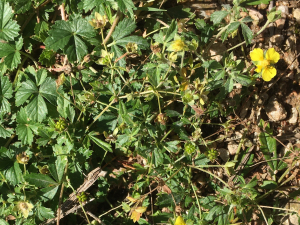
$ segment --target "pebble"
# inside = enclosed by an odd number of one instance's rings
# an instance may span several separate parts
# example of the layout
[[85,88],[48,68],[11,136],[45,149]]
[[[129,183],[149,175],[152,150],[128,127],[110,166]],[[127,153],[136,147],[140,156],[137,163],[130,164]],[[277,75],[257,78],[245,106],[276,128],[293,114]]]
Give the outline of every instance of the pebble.
[[293,16],[296,20],[299,25],[300,23],[300,9],[298,8],[296,8],[293,12]]
[[296,124],[298,119],[298,112],[296,108],[294,106],[292,109],[291,116],[288,121],[290,124]]
[[275,96],[272,96],[269,101],[266,107],[265,108],[266,113],[270,120],[275,122],[278,121],[285,119],[287,115],[287,113],[285,109],[277,100]]
[[281,18],[275,21],[276,24],[278,29],[281,29],[279,30],[283,29],[284,26],[286,21],[286,17],[288,16],[289,10],[288,12],[288,7],[285,5],[281,5],[277,7],[277,10],[281,11]]
[[230,155],[235,155],[237,151],[238,147],[238,144],[233,141],[232,141],[228,143],[228,150]]
[[229,158],[230,154],[229,156],[229,151],[228,150],[224,148],[221,148],[217,150],[219,153],[220,158],[225,162],[227,162]]
[[252,22],[256,25],[257,25],[263,20],[263,16],[259,11],[252,9],[247,10],[249,11],[249,15],[254,21]]
[[277,35],[273,35],[270,39],[270,40],[272,43],[276,43],[276,45],[280,45],[284,40],[284,39],[283,35],[279,34],[275,34]]

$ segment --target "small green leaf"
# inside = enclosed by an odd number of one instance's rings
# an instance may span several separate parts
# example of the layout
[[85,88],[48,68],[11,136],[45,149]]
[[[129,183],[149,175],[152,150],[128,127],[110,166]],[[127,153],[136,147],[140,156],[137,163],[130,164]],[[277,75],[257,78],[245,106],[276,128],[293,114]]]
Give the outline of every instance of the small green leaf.
[[270,180],[264,180],[262,186],[261,184],[260,188],[267,189],[274,189],[278,186],[277,182]]
[[30,173],[25,176],[24,177],[27,182],[32,185],[35,185],[37,187],[47,187],[58,186],[58,183],[57,183],[51,178],[47,175],[43,174]]
[[21,140],[22,144],[27,144],[31,145],[33,141],[33,132],[37,133],[37,131],[38,127],[34,124],[34,122],[29,119],[27,112],[25,108],[21,108],[17,114],[17,119],[16,117],[17,122],[16,133],[18,136],[19,140]]
[[246,24],[242,23],[241,25],[242,29],[242,32],[245,40],[247,44],[251,44],[252,38],[253,40],[253,34],[251,30]]
[[42,222],[45,219],[49,219],[54,218],[54,212],[49,208],[44,207],[42,206],[38,206],[37,209],[37,213],[38,217]]
[[39,57],[39,62],[43,65],[48,66],[46,67],[52,66],[55,62],[56,61],[55,57],[56,53],[54,51],[50,50],[43,50],[42,54]]
[[11,111],[10,106],[11,105],[8,100],[9,99],[12,97],[12,93],[13,93],[12,89],[12,85],[7,76],[0,76],[0,111],[4,113],[6,112],[10,112]]
[[221,22],[229,13],[228,11],[214,11],[216,12],[212,13],[210,19],[213,23],[213,24],[217,24]]
[[233,85],[234,83],[232,78],[231,78],[227,79],[227,80],[224,86],[226,91],[229,93],[230,92],[233,90]]
[[0,123],[0,137],[4,138],[9,137],[13,134],[13,129],[8,129],[3,126],[4,125]]
[[[0,58],[5,57],[4,60],[5,65],[12,70],[12,69],[16,68],[21,61],[21,57],[19,52],[17,48],[18,47],[20,46],[14,45],[7,43],[0,42]],[[0,4],[1,6],[1,2]]]
[[142,37],[138,36],[130,36],[123,38],[116,41],[115,43],[118,45],[125,47],[127,43],[135,43],[137,44],[139,48],[144,49],[145,49],[150,46],[149,45],[147,41],[147,40]]
[[113,152],[113,151],[110,144],[107,143],[99,139],[92,135],[96,134],[94,132],[90,132],[92,133],[88,133],[90,134],[88,135],[92,141],[104,150],[109,152]]
[[165,35],[164,42],[167,43],[172,40],[175,36],[175,35],[177,32],[177,22],[174,20],[173,19]]

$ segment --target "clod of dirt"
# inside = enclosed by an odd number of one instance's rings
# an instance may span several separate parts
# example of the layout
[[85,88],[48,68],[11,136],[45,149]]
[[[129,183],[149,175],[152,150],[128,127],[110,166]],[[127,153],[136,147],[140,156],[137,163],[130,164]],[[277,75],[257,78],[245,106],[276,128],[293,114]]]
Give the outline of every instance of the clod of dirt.
[[298,119],[298,112],[296,108],[294,107],[293,106],[291,113],[291,115],[288,121],[290,124],[296,124]]
[[270,120],[275,122],[278,121],[285,119],[287,115],[287,113],[285,109],[277,100],[275,96],[272,96],[269,101],[266,107],[265,108],[266,113]]
[[238,143],[237,145],[234,141],[230,141],[228,144],[228,150],[230,154],[231,155],[235,155],[236,154],[238,147]]
[[299,64],[298,60],[297,59],[295,60],[296,55],[290,50],[289,51],[284,53],[284,60],[291,70],[298,68]]
[[296,8],[293,12],[293,16],[296,20],[299,25],[300,23],[300,9],[298,8]]
[[224,44],[217,42],[219,43],[215,43],[211,46],[210,53],[212,57],[211,58],[219,62],[220,62],[223,57],[222,54],[227,50]]
[[229,151],[228,150],[224,148],[220,148],[219,150],[218,148],[219,155],[221,159],[225,162],[227,162],[229,158]]
[[270,39],[270,40],[272,43],[276,43],[276,45],[281,45],[281,44],[284,40],[284,36],[280,34],[275,34],[277,35],[273,35]]
[[253,23],[253,24],[258,25],[262,20],[263,22],[263,18],[264,18],[262,14],[258,11],[253,9],[249,9],[248,12],[249,10],[249,16],[254,20]]

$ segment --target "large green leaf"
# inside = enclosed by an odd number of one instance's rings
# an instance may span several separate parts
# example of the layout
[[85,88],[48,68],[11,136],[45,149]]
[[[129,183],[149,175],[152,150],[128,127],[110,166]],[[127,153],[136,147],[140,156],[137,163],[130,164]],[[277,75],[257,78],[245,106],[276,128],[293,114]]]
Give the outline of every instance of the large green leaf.
[[62,181],[63,176],[66,164],[67,164],[67,157],[65,156],[58,156],[54,163],[53,161],[47,166],[49,166],[49,170],[51,174],[58,183],[61,183]]
[[7,76],[0,76],[0,111],[3,112],[10,112],[10,104],[8,100],[9,99],[12,97],[12,93],[13,93],[12,89],[12,85]]
[[119,8],[121,12],[124,12],[122,13],[126,14],[126,10],[128,11],[131,18],[135,17],[134,16],[133,12],[133,8],[135,7],[133,2],[131,1],[133,0],[116,0]]
[[5,177],[12,185],[16,185],[21,182],[23,181],[22,171],[21,170],[19,164],[15,159],[15,156],[12,150],[9,150],[3,147],[2,147],[0,153],[1,151],[0,162],[0,170]]
[[67,55],[70,61],[80,61],[84,56],[88,54],[88,49],[83,39],[84,38],[88,39],[96,36],[95,30],[93,28],[85,19],[76,17],[72,20],[68,21],[56,21],[52,28],[49,32],[49,37],[45,41],[46,48],[56,51],[60,49]]
[[16,133],[18,136],[19,140],[21,140],[22,144],[27,144],[31,145],[33,141],[33,132],[36,133],[38,128],[32,120],[30,120],[30,119],[25,108],[21,108],[19,112],[17,114],[17,122]]
[[14,40],[14,38],[18,36],[18,32],[20,31],[20,28],[16,21],[12,20],[12,18],[14,15],[12,9],[9,5],[9,4],[4,1],[0,1],[0,39],[7,40],[5,41],[10,41]]
[[[22,47],[23,43],[23,39],[21,38],[14,44],[10,43],[0,42],[0,58],[5,57],[4,60],[5,65],[9,68],[12,69],[16,68],[21,61],[21,57],[19,51]],[[0,4],[1,6],[1,2]]]
[[25,176],[24,177],[27,182],[32,185],[34,185],[38,187],[47,187],[58,186],[58,183],[56,182],[51,178],[47,175],[43,174],[30,173]]
[[142,37],[138,36],[129,36],[124,38],[120,40],[118,40],[117,39],[116,44],[124,47],[127,45],[125,44],[131,43],[135,43],[140,47],[138,48],[145,49],[150,46],[149,45],[147,41],[147,40]]
[[129,18],[124,18],[116,27],[112,35],[113,39],[116,41],[121,39],[126,36],[130,34],[135,30],[136,26],[135,21]]

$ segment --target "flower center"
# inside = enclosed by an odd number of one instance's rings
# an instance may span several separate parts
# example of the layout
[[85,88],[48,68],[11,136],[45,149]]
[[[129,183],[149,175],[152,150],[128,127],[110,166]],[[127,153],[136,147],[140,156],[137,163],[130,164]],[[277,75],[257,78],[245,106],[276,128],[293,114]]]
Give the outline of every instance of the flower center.
[[270,64],[270,63],[267,59],[263,59],[265,60],[261,61],[261,65],[263,69],[269,66]]

